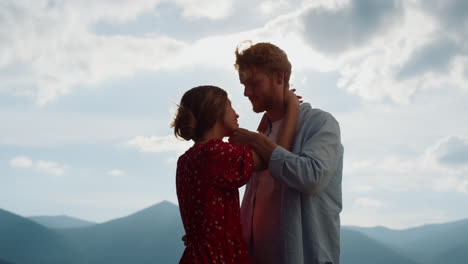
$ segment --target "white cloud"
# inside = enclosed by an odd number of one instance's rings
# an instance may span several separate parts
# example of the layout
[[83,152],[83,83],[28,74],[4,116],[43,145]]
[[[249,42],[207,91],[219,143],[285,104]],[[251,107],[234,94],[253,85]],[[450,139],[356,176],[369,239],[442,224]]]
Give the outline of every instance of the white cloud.
[[10,166],[16,168],[33,168],[51,175],[59,176],[64,174],[65,170],[65,169],[69,168],[69,166],[57,163],[58,162],[38,160],[34,162],[34,161],[27,157],[23,156],[19,156],[12,158],[10,161]]
[[19,156],[12,158],[10,161],[10,165],[11,167],[20,168],[28,168],[32,167],[33,163],[32,160],[27,157],[23,156]]
[[224,18],[230,15],[234,2],[233,0],[174,0],[183,10],[183,15],[187,17],[192,17],[197,18],[204,17],[215,20]]
[[424,224],[433,224],[456,220],[448,216],[446,211],[435,209],[434,208],[414,210],[403,213],[397,210],[378,210],[378,208],[361,207],[355,210],[344,211],[341,216],[342,225],[349,225],[358,226],[373,227],[378,225],[398,229],[403,229],[420,226]]
[[114,169],[109,171],[108,170],[107,174],[113,176],[122,176],[126,174],[126,172],[122,170],[116,169]]
[[60,176],[64,174],[66,168],[68,168],[68,166],[64,165],[51,161],[44,161],[40,160],[36,162],[36,168],[41,171],[51,175]]
[[458,184],[457,189],[460,192],[466,194],[468,194],[468,179],[465,180]]
[[366,197],[363,197],[356,199],[355,202],[356,205],[362,207],[375,207],[373,208],[383,207],[385,204],[381,201],[379,200]]
[[411,98],[417,91],[433,87],[449,87],[453,86],[468,87],[468,81],[462,70],[466,62],[466,38],[461,41],[454,39],[448,34],[441,34],[439,25],[438,18],[426,13],[418,7],[406,2],[405,9],[405,16],[398,28],[378,37],[375,42],[370,45],[364,45],[358,61],[348,60],[343,64],[339,86],[368,100],[380,100],[388,98],[397,103],[408,103]]
[[448,169],[457,172],[462,172],[466,170],[468,171],[468,138],[461,136],[448,136],[441,139],[432,146],[427,149],[425,159],[425,164],[434,166],[434,165],[443,171]]
[[137,136],[129,141],[125,144],[130,147],[136,148],[142,152],[151,152],[156,153],[167,152],[171,152],[182,153],[192,146],[194,142],[183,141],[176,139],[175,136],[161,136],[163,137],[155,136],[146,137],[142,136]]
[[173,157],[170,157],[166,159],[165,160],[166,163],[169,164],[176,164],[178,159],[179,158],[175,156],[171,156]]
[[361,170],[364,170],[372,166],[374,162],[375,161],[369,160],[359,160],[355,161],[347,159],[345,162],[345,165],[343,169],[346,173],[350,173]]
[[[457,192],[466,193],[466,184],[468,181],[468,141],[465,137],[449,136],[439,140],[422,152],[409,156],[402,156],[397,153],[384,155],[384,156],[366,160],[361,163],[357,162],[351,162],[355,169],[345,169],[345,174],[353,177],[354,181],[347,182],[347,187],[350,192],[362,192],[383,190],[397,192],[415,191],[423,189],[438,192]],[[359,184],[354,183],[358,179]],[[366,201],[360,201],[361,204]]]
[[154,118],[141,119],[134,117],[106,115],[91,113],[55,113],[48,111],[43,111],[34,109],[31,111],[0,111],[0,120],[9,126],[2,127],[0,140],[0,144],[6,144],[20,146],[36,147],[65,145],[72,144],[95,144],[105,142],[114,142],[140,134],[144,133],[148,133],[157,129],[157,123],[154,122]]
[[277,13],[275,12],[279,11],[283,9],[286,9],[290,7],[290,3],[284,0],[281,0],[277,1],[264,1],[260,3],[259,8],[261,13],[266,14]]
[[[221,67],[232,70],[233,52],[237,44],[244,39],[274,42],[287,51],[295,70],[306,68],[318,71],[339,71],[341,76],[337,86],[368,100],[383,100],[387,98],[399,103],[408,103],[417,90],[429,87],[455,85],[468,88],[466,69],[468,62],[466,55],[467,45],[463,34],[439,34],[442,25],[446,25],[451,17],[420,8],[423,4],[419,1],[394,1],[390,2],[356,1],[303,1],[302,6],[290,13],[282,14],[262,27],[232,34],[207,37],[188,44],[165,36],[146,35],[142,37],[122,36],[98,36],[90,31],[95,22],[125,23],[144,13],[157,12],[159,1],[139,1],[121,0],[117,3],[108,1],[65,1],[52,3],[48,1],[11,1],[0,11],[6,19],[0,31],[6,41],[0,44],[0,64],[4,67],[20,64],[16,77],[0,86],[0,90],[19,95],[35,96],[37,104],[46,104],[64,95],[68,94],[80,84],[95,84],[109,79],[132,75],[139,71],[156,71],[164,68],[175,69],[200,65]],[[234,4],[231,0],[220,1],[210,0],[199,1],[189,0],[178,0],[178,4],[186,16],[219,19],[229,16]],[[451,55],[446,61],[433,59],[433,63],[421,64],[420,59],[435,57],[417,55],[423,47],[432,47],[431,43],[444,43],[451,35],[458,44],[458,49],[448,50],[452,45],[443,45]],[[332,23],[313,23],[305,18],[317,17],[325,21],[331,20],[349,24],[353,29],[350,36],[333,33]],[[265,12],[280,8],[285,2],[264,1],[260,4]],[[420,72],[401,79],[401,71]],[[324,47],[337,53],[323,52]],[[444,10],[453,11],[450,3]],[[307,40],[311,32],[316,38]],[[342,31],[343,27],[337,26],[335,30]],[[437,64],[448,66],[437,68]],[[422,69],[417,65],[426,65]]]
[[[70,92],[78,84],[95,84],[107,79],[131,75],[140,70],[155,70],[163,67],[167,61],[183,47],[182,43],[164,36],[150,36],[138,38],[129,36],[98,36],[90,31],[91,26],[98,21],[105,20],[116,22],[126,21],[156,5],[157,1],[127,1],[121,0],[118,4],[113,1],[66,1],[60,2],[36,1],[32,3],[20,1],[12,1],[1,10],[3,16],[7,18],[0,28],[1,38],[7,40],[0,44],[0,67],[8,67],[19,63],[24,66],[17,71],[17,78],[30,81],[22,84],[29,87],[28,91],[23,89],[20,94],[34,94],[37,104],[46,104]],[[1,85],[0,90],[7,90],[6,86]],[[13,81],[6,84],[12,85]]]
[[364,193],[369,192],[375,189],[373,186],[369,185],[354,185],[350,187],[349,191],[359,193]]
[[349,5],[352,0],[336,0],[332,1],[326,0],[303,0],[301,4],[302,7],[311,8],[322,8],[333,9],[342,8],[348,5]]
[[371,41],[376,36],[380,34],[384,34],[395,25],[397,21],[401,20],[402,10],[400,1],[396,0],[378,1],[358,0],[354,0],[345,5],[332,9],[320,6],[306,9],[301,15],[300,19],[304,26],[304,38],[309,42],[312,47],[323,52],[333,54],[345,52],[346,50],[361,46]]
[[[271,40],[287,51],[295,69],[307,68],[317,71],[338,71],[340,75],[337,86],[370,101],[378,101],[389,99],[400,104],[407,104],[418,90],[436,87],[468,87],[468,78],[466,71],[468,47],[466,40],[467,34],[459,32],[451,34],[441,34],[441,14],[434,15],[421,8],[421,3],[417,1],[404,1],[380,2],[356,0],[343,2],[334,6],[325,6],[319,1],[314,1],[295,12],[285,15],[268,23],[257,35],[265,39]],[[321,21],[309,21],[315,17]],[[343,34],[334,32],[344,30]],[[366,20],[375,20],[374,24]],[[311,36],[317,36],[311,40]]]

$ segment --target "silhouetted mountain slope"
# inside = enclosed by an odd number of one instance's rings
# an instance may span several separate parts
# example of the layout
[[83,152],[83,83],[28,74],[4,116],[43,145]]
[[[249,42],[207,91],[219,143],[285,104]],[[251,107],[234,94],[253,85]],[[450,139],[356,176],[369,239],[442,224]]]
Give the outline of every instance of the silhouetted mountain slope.
[[405,255],[414,260],[418,260],[425,263],[429,263],[440,256],[451,250],[455,250],[463,245],[468,244],[468,219],[442,224],[434,224],[402,230],[394,230],[382,227],[367,228],[349,227],[362,233],[378,241],[391,247],[400,254]]
[[[81,228],[49,229],[25,218],[0,210],[0,264],[11,262],[18,264],[56,263],[73,264],[100,264],[104,263],[121,264],[133,263],[137,264],[156,263],[164,264],[178,263],[184,248],[181,237],[184,233],[178,207],[170,202],[162,202],[130,215],[104,223]],[[468,236],[465,228],[468,220],[446,224],[426,226],[404,230],[393,230],[381,227],[377,228],[343,227],[341,234],[341,264],[415,264],[468,263]],[[425,246],[425,255],[421,255]]]
[[0,256],[6,260],[20,264],[27,263],[46,263],[50,264],[77,263],[82,263],[77,255],[62,236],[54,231],[27,219],[4,210],[0,209]]
[[443,253],[436,256],[430,263],[433,264],[447,263],[454,264],[464,264],[468,263],[468,242],[464,242],[466,243],[461,244],[455,248],[454,248],[447,250]]
[[63,215],[61,216],[32,216],[27,218],[46,227],[51,228],[59,229],[60,228],[75,228],[86,227],[91,226],[96,224],[96,223],[76,218]]
[[341,232],[341,263],[344,264],[418,264],[418,262],[411,260],[400,255],[391,249],[381,243],[370,238],[356,231],[344,228]]
[[66,236],[81,253],[86,259],[88,264],[95,264],[108,263],[119,264],[136,263],[140,264],[151,263],[177,263],[183,251],[184,246],[181,238],[184,232],[180,218],[179,210],[177,206],[168,202],[162,202],[131,215],[104,223],[89,227],[73,229],[63,229],[59,231]]
[[0,258],[0,264],[15,264],[15,263],[4,260]]

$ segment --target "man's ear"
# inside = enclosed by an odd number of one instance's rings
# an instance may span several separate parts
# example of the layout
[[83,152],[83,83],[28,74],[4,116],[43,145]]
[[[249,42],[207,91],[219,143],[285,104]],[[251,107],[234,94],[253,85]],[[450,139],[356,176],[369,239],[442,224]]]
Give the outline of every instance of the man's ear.
[[283,86],[284,82],[284,72],[279,72],[275,74],[275,80],[278,85]]

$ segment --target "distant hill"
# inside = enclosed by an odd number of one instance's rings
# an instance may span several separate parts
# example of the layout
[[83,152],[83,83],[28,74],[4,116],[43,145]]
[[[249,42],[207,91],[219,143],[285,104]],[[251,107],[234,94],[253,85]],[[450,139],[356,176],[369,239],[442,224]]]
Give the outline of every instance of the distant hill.
[[346,264],[419,264],[419,263],[402,256],[387,246],[360,233],[360,232],[344,228],[341,232],[341,263]]
[[[162,202],[130,215],[103,223],[77,228],[47,228],[31,220],[0,209],[0,264],[35,264],[39,263],[56,264],[100,264],[104,263],[121,264],[125,263],[146,264],[152,263],[165,264],[178,263],[184,248],[181,238],[184,233],[178,207],[170,202]],[[438,264],[442,263],[459,264],[468,264],[468,234],[467,228],[468,220],[444,224],[425,226],[403,230],[394,230],[382,227],[370,228],[343,226],[341,233],[341,264]]]
[[59,234],[54,231],[27,219],[4,210],[0,209],[0,257],[11,262],[22,264],[25,263],[37,263],[60,264],[66,263],[77,264],[83,263],[79,257],[66,240]]
[[[454,254],[460,250],[459,248],[465,248],[463,252],[468,251],[468,247],[463,246],[468,244],[468,219],[442,224],[434,224],[402,230],[394,230],[383,227],[364,228],[360,227],[347,227],[360,232],[390,247],[402,255],[410,257],[411,259],[420,261],[423,263],[433,263],[434,259],[439,259],[445,256]],[[458,263],[456,262],[446,262],[449,263]],[[465,257],[463,260],[467,260]],[[468,263],[467,261],[462,263]]]
[[59,230],[79,251],[86,259],[86,263],[91,264],[111,263],[116,264],[121,264],[136,263],[140,264],[153,263],[178,263],[184,248],[181,238],[184,233],[178,207],[170,202],[162,202],[133,214],[132,215],[89,227],[70,229],[63,229]]
[[1,259],[0,260],[0,264],[16,264],[12,262],[11,262]]
[[46,227],[51,228],[59,229],[62,228],[73,228],[88,227],[96,224],[96,223],[76,218],[63,215],[59,216],[32,216],[27,218]]
[[458,247],[447,250],[442,254],[440,254],[431,261],[431,264],[445,263],[458,264],[464,264],[468,263],[468,242],[465,243],[458,246]]

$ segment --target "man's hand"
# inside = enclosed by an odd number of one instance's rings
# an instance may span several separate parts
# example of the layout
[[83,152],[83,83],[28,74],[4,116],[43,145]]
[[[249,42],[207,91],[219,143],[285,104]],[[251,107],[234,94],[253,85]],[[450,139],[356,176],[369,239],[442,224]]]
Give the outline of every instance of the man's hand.
[[241,145],[247,145],[251,146],[252,144],[255,140],[258,135],[259,134],[242,128],[238,128],[234,130],[232,134],[229,138],[229,142],[234,144]]

